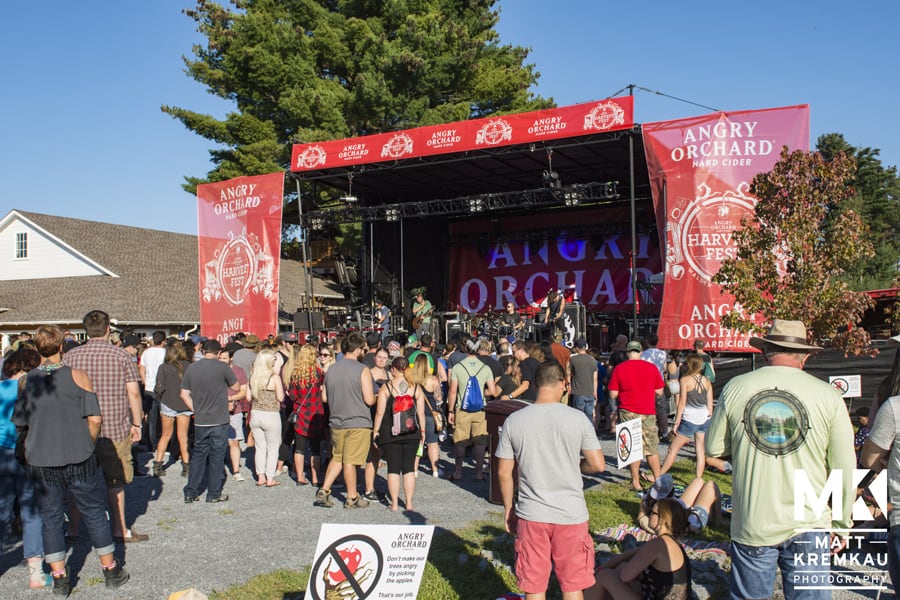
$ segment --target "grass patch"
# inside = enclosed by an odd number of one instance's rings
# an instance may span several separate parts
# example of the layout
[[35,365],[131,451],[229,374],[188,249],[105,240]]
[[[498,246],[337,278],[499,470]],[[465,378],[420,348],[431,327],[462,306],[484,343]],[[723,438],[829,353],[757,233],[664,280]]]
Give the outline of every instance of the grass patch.
[[209,595],[210,600],[299,600],[303,598],[309,577],[310,567],[306,567],[303,571],[297,571],[286,569],[280,569],[269,573],[258,575],[247,582],[222,591],[213,590]]
[[163,519],[157,522],[157,526],[159,529],[166,530],[171,530],[173,525],[179,520],[173,517],[172,519]]
[[[501,512],[497,511],[487,520],[474,522],[460,530],[452,531],[436,527],[418,596],[422,600],[491,600],[511,590],[517,590],[515,577],[509,567],[514,561],[513,538],[505,533]],[[257,576],[246,583],[221,591],[213,591],[209,597],[214,600],[301,600],[305,594],[311,566],[302,571],[283,569]],[[640,501],[627,480],[620,483],[604,483],[600,488],[585,491],[591,530],[595,531],[617,526],[623,523],[635,523]],[[685,485],[695,477],[693,460],[683,459],[677,461],[670,472],[676,482]],[[714,527],[711,519],[708,527],[694,538],[718,542],[730,540],[728,526]],[[731,494],[731,476],[707,472],[703,478],[715,480],[724,494]],[[553,576],[546,597],[551,600],[561,599],[561,592]]]

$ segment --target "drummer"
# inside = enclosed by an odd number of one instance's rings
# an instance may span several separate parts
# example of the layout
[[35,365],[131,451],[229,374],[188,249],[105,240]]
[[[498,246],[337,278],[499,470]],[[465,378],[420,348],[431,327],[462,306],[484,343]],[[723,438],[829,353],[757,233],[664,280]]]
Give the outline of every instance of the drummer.
[[501,316],[501,328],[500,333],[502,337],[513,335],[519,338],[519,332],[524,326],[525,322],[521,315],[519,315],[513,302],[506,302],[506,309]]

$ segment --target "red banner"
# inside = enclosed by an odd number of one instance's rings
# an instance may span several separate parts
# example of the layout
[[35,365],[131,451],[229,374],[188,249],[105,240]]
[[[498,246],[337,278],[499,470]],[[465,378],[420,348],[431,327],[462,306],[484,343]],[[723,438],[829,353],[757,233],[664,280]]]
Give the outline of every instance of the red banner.
[[[632,311],[630,222],[627,208],[610,208],[585,211],[563,211],[535,216],[465,222],[451,225],[451,269],[450,278],[451,300],[463,311],[476,313],[502,310],[509,300],[519,308],[538,305],[545,299],[550,289],[561,289],[569,300],[577,298],[592,312]],[[661,271],[661,255],[654,234],[639,234],[634,262],[638,281],[645,281],[652,275]],[[646,286],[650,288],[639,292],[641,314],[657,314],[659,297],[658,286]]]
[[280,253],[284,173],[242,177],[221,182],[199,185],[197,191],[201,334],[224,343],[229,336],[242,331],[259,335],[277,334]]
[[707,340],[707,349],[723,351],[750,351],[747,335],[720,327],[720,317],[734,308],[734,299],[711,281],[725,258],[735,256],[734,232],[743,217],[752,217],[756,201],[748,192],[750,182],[756,174],[770,170],[777,161],[783,145],[795,150],[809,150],[809,113],[808,104],[782,108],[712,114],[691,118],[642,125],[645,151],[658,225],[665,234],[666,265],[663,297],[658,332],[661,349],[689,348],[696,338]]
[[302,171],[323,169],[466,151],[480,150],[552,139],[566,138],[631,128],[633,124],[633,97],[628,96],[564,107],[465,121],[347,139],[294,145],[292,150],[291,171]]

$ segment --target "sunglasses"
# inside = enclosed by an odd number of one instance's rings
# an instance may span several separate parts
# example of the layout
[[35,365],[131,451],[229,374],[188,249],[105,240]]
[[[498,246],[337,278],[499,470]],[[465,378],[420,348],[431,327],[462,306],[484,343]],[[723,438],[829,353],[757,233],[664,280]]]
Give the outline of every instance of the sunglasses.
[[329,353],[319,353],[318,356],[321,357],[329,357],[332,355]]

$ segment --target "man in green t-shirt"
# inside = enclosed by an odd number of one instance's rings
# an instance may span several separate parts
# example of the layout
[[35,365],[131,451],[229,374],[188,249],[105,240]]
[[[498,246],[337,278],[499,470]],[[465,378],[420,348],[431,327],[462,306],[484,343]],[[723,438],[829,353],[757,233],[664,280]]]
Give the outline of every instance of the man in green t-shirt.
[[[750,339],[750,345],[762,350],[767,366],[731,379],[723,390],[707,433],[706,452],[712,457],[733,457],[732,571],[728,580],[732,598],[772,598],[777,564],[781,569],[785,598],[831,598],[827,583],[830,566],[829,554],[842,549],[841,537],[832,542],[828,533],[852,527],[850,513],[856,497],[852,471],[856,467],[851,420],[841,396],[832,386],[802,370],[815,346],[808,345],[806,327],[802,322],[775,319],[767,335]],[[841,512],[833,514],[828,506],[812,507],[808,493],[821,495],[832,471],[841,471]],[[801,500],[806,505],[794,507]],[[820,587],[810,592],[810,585]]]

